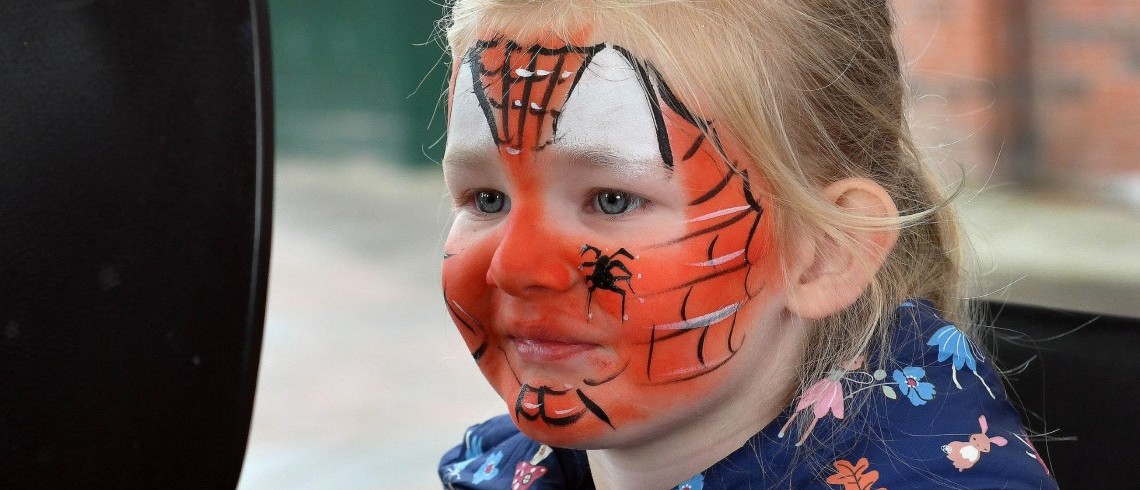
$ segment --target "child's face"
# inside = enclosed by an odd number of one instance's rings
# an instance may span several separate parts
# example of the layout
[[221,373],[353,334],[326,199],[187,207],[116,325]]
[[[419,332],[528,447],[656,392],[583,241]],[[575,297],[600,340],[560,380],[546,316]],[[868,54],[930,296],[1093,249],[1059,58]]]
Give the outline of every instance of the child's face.
[[722,162],[715,143],[698,132],[699,116],[691,115],[652,75],[651,69],[615,46],[525,42],[488,37],[455,64],[444,172],[458,211],[445,248],[442,282],[448,310],[484,375],[503,398],[521,430],[540,441],[564,446],[601,447],[646,436],[719,403],[755,373],[771,328],[756,327],[769,314],[778,283],[769,222],[756,195],[758,175],[749,182]]

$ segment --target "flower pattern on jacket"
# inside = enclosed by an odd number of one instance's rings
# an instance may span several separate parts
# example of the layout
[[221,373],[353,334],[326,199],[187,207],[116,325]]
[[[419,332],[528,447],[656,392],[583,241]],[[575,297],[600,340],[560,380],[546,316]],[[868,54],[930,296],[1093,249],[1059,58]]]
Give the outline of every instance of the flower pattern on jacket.
[[783,438],[798,415],[806,409],[811,408],[811,412],[814,417],[797,442],[796,446],[802,445],[813,430],[818,421],[830,414],[838,419],[842,419],[845,413],[843,385],[840,381],[846,372],[838,368],[832,370],[828,377],[818,381],[802,393],[796,406],[794,414],[788,420],[779,433],[779,437]]
[[444,468],[444,480],[453,481],[460,479],[463,470],[478,458],[483,455],[483,443],[481,437],[475,434],[469,429],[465,434],[465,441],[463,455],[466,459],[454,463],[449,465]]
[[867,458],[860,458],[854,465],[850,461],[843,459],[833,462],[835,473],[827,477],[826,483],[833,485],[841,485],[844,490],[870,490],[872,486],[879,478],[879,472],[875,470],[868,471],[870,464]]
[[925,376],[925,370],[918,367],[909,366],[899,370],[895,370],[893,374],[893,378],[902,394],[907,397],[911,404],[915,406],[923,405],[933,399],[936,391],[933,384],[922,380]]
[[477,484],[486,481],[492,480],[496,478],[500,471],[499,464],[503,456],[503,452],[497,451],[487,456],[485,460],[479,468],[473,475],[472,482]]
[[979,358],[975,353],[977,349],[970,338],[965,335],[962,331],[952,324],[947,324],[939,329],[931,338],[926,345],[938,347],[938,361],[942,362],[948,359],[952,361],[951,368],[953,384],[959,389],[963,388],[957,376],[959,370],[965,368],[971,371],[983,383],[991,398],[996,396],[976,370],[979,360],[984,362],[984,358]]

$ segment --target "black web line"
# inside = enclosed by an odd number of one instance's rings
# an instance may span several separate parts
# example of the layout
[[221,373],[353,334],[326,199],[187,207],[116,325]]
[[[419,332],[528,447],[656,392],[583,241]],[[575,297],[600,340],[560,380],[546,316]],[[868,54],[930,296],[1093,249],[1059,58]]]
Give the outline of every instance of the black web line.
[[[542,114],[551,116],[551,130],[550,139],[535,146],[534,151],[540,151],[555,140],[556,134],[557,121],[561,115],[561,111],[551,110],[548,106],[555,90],[562,81],[560,75],[563,69],[567,54],[560,54],[553,69],[548,77],[552,77],[549,81],[541,103]],[[545,119],[540,119],[539,125],[540,129]]]
[[637,59],[627,50],[619,46],[613,47],[622,55],[636,72],[640,83],[646,95],[648,104],[652,113],[658,146],[665,168],[673,168],[674,162],[668,133],[660,103],[644,63]]
[[[744,261],[738,265],[711,273],[669,289],[650,294],[660,294],[688,288],[681,305],[679,315],[682,322],[689,322],[687,305],[695,286],[705,282],[729,274],[743,270],[747,270],[743,286],[746,298],[751,299],[755,295],[749,290],[748,281],[753,266],[752,247],[764,210],[753,194],[747,170],[735,172],[730,169],[723,179],[712,189],[696,199],[694,203],[704,203],[714,198],[726,189],[734,176],[739,175],[741,179],[741,189],[748,207],[748,211],[665,244],[673,244],[731,226],[751,215],[753,219],[746,236]],[[700,368],[690,375],[662,382],[671,383],[686,381],[705,375],[721,367],[736,355],[740,346],[732,347],[739,310],[732,312],[732,319],[726,338],[726,347],[730,354],[716,364],[710,365],[705,360],[705,347],[708,334],[713,326],[724,321],[723,319],[699,328],[701,332],[697,342],[695,355]],[[646,369],[647,379],[652,380],[652,364],[656,343],[678,337],[696,329],[689,328],[673,331],[658,338],[655,325],[651,330],[648,359]],[[707,247],[706,254],[710,261],[715,260],[714,249],[719,237],[718,233],[712,239]]]
[[[519,108],[518,115],[518,126],[514,133],[518,139],[515,143],[515,148],[521,149],[524,137],[524,133],[527,121],[530,114],[530,105],[528,104],[535,81],[532,76],[523,81],[523,92],[519,102],[524,106]],[[538,57],[532,55],[527,63],[527,70],[533,74],[536,70]],[[509,96],[509,90],[504,93],[504,102]],[[541,118],[539,123],[541,126]]]
[[[587,412],[591,413],[612,428],[615,428],[606,412],[580,389],[575,389],[574,393],[582,403],[584,410],[564,417],[549,416],[546,411],[546,400],[548,395],[557,397],[566,396],[571,390],[557,390],[545,385],[537,387],[533,387],[527,384],[523,384],[520,389],[519,395],[516,400],[514,413],[516,420],[523,419],[531,421],[536,421],[540,419],[549,426],[558,427],[565,427],[578,421]],[[523,404],[528,393],[534,393],[536,397],[537,412],[533,414],[528,413]]]
[[455,309],[447,295],[445,284],[443,293],[446,306],[454,319],[458,320],[467,330],[476,335],[482,334],[482,342],[471,353],[474,360],[478,363],[488,347],[488,340],[485,332],[485,328],[475,319],[471,316],[471,320],[479,327],[480,332],[476,332],[472,325],[466,321],[461,313]]
[[710,242],[707,251],[707,257],[711,263],[714,259],[714,248],[720,236],[716,234]]
[[[732,343],[739,311],[732,312],[732,318],[725,341],[729,355],[713,365],[707,365],[704,356],[704,347],[707,335],[713,324],[707,325],[701,328],[701,332],[696,349],[696,355],[701,369],[689,375],[664,381],[652,381],[652,364],[654,347],[657,341],[663,341],[689,333],[696,329],[686,329],[673,332],[660,338],[656,338],[656,328],[652,328],[646,374],[649,381],[661,384],[672,384],[686,381],[706,375],[720,368],[735,356],[739,350],[739,346],[734,348]],[[683,321],[688,322],[686,308],[692,289],[691,287],[682,303],[681,310],[681,317]]]
[[[552,142],[560,111],[548,111],[548,105],[556,86],[564,82],[560,77],[566,55],[573,53],[584,55],[582,67],[576,72],[567,95],[568,99],[591,61],[595,53],[605,48],[605,44],[582,46],[567,45],[559,48],[547,48],[537,45],[531,46],[524,51],[531,56],[526,69],[533,74],[529,77],[516,76],[510,72],[512,56],[525,50],[512,41],[505,41],[502,65],[495,69],[489,69],[482,63],[482,56],[485,51],[499,46],[502,41],[497,39],[478,41],[466,54],[466,60],[473,77],[473,88],[496,145],[506,144],[521,150],[521,140],[528,114],[539,116],[540,129],[545,115],[550,114],[554,119],[552,123],[552,140],[536,146],[535,150],[540,150]],[[510,91],[514,84],[520,82],[524,83],[524,92],[520,102],[529,99],[533,83],[549,78],[550,82],[539,111],[532,109],[528,103],[526,107],[520,107],[517,131],[512,131],[510,112]],[[534,74],[538,55],[558,56],[555,70],[546,76]],[[487,87],[483,82],[482,76],[498,76],[501,94],[497,100],[487,98]],[[501,116],[497,122],[494,113],[497,108]],[[518,133],[519,141],[513,141],[513,133]]]
[[510,74],[510,70],[512,55],[517,48],[516,44],[512,42],[508,42],[504,49],[504,62],[499,74],[500,76],[500,86],[501,116],[498,123],[501,125],[502,139],[507,145],[512,145],[511,136],[509,111],[510,113],[509,100],[510,90],[514,83],[514,79]]
[[603,409],[585,395],[581,389],[577,389],[576,392],[583,404],[585,408],[595,415],[598,418],[604,422],[612,428],[615,428],[608,416]]
[[499,135],[499,130],[496,122],[491,103],[488,99],[482,79],[484,72],[481,57],[482,52],[488,47],[483,43],[479,43],[470,49],[467,54],[467,61],[472,77],[473,90],[481,109],[483,112],[493,138],[496,145],[501,145],[503,142]]
[[708,201],[715,197],[729,184],[731,180],[736,174],[730,170],[718,184],[708,191],[689,203],[690,206],[696,206]]
[[527,386],[522,382],[514,368],[509,361],[505,349],[500,345],[495,345],[504,357],[504,363],[510,371],[513,377],[520,386]]
[[682,161],[686,161],[693,157],[702,145],[705,139],[705,135],[702,131],[694,140],[694,141],[690,147],[682,157]]
[[604,378],[597,380],[587,379],[583,379],[583,383],[588,386],[595,387],[609,382],[615,379],[627,369],[631,361],[627,360],[625,364],[613,374]]
[[731,226],[747,217],[749,213],[737,213],[736,215],[724,221],[690,233],[678,238],[650,246],[649,248],[659,248],[683,242],[693,238],[708,234]]

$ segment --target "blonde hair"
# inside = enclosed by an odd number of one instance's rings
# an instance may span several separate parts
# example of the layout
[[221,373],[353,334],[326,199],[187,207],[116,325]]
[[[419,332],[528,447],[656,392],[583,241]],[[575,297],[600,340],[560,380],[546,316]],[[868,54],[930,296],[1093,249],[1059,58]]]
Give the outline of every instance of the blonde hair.
[[[865,247],[851,236],[851,231],[900,228],[899,240],[860,298],[842,312],[816,322],[800,372],[801,390],[837,366],[876,348],[883,353],[896,306],[908,298],[927,298],[943,315],[969,333],[971,326],[963,297],[958,221],[930,170],[923,164],[907,127],[899,56],[892,40],[893,24],[886,1],[856,0],[456,0],[445,26],[451,51],[457,60],[482,35],[491,32],[513,39],[547,35],[569,40],[587,28],[594,38],[622,46],[650,61],[694,112],[712,121],[732,139],[769,186],[775,206],[771,211],[775,237],[797,236],[792,231],[844,247]],[[847,212],[825,199],[820,191],[824,186],[847,177],[871,178],[889,192],[900,212],[900,218],[871,218]],[[779,243],[787,257],[791,243]]]

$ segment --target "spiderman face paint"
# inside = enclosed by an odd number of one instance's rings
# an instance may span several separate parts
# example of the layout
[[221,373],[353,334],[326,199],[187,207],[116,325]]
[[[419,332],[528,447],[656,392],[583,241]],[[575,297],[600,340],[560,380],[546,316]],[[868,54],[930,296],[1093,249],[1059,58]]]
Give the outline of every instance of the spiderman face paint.
[[700,118],[679,102],[651,65],[615,45],[579,43],[528,43],[490,37],[472,48],[455,67],[444,174],[458,211],[444,251],[443,286],[447,308],[482,372],[501,396],[521,429],[535,439],[560,446],[601,447],[632,441],[711,409],[747,386],[763,362],[763,346],[772,329],[757,326],[770,318],[775,264],[763,207],[746,172],[734,172],[720,155],[728,150],[717,140],[715,124]]

